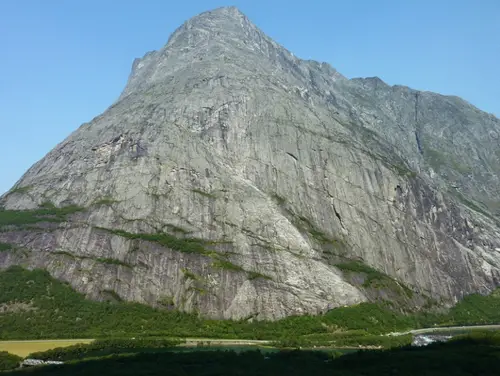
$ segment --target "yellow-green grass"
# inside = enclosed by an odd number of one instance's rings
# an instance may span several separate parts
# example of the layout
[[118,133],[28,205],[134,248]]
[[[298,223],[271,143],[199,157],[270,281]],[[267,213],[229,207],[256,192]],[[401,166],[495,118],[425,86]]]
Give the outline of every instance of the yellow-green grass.
[[36,352],[44,351],[60,347],[65,347],[77,344],[88,343],[92,342],[92,339],[76,339],[74,340],[44,340],[22,341],[0,341],[0,351],[6,351],[12,354],[19,355],[17,356],[25,357],[30,354]]

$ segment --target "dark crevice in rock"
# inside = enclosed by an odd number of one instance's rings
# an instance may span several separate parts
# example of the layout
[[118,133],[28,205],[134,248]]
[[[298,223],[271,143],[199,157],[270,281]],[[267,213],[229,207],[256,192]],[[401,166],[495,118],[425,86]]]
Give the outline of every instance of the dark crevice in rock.
[[420,139],[418,131],[415,131],[415,136],[418,149],[420,154],[422,155],[424,154]]
[[334,210],[334,212],[340,223],[342,228],[345,229],[344,225],[342,221],[342,219],[340,215],[333,204],[332,205],[332,206]]
[[287,152],[286,154],[287,154],[291,157],[296,161],[298,161],[298,158],[294,155],[291,153]]
[[419,92],[415,93],[415,126],[417,129],[418,119],[418,93]]
[[403,193],[402,189],[400,185],[397,185],[395,189],[395,190],[397,193],[398,197],[401,197],[402,193]]
[[418,122],[418,93],[419,92],[415,93],[415,120],[414,118],[415,126],[415,135],[417,147],[420,154],[422,155],[424,154],[422,144],[421,142],[419,129]]

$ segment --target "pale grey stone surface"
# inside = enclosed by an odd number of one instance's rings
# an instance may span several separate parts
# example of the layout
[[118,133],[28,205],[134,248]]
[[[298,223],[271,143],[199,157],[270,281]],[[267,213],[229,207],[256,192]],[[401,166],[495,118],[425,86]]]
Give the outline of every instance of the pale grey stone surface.
[[[323,257],[328,249],[317,240],[317,233],[340,242],[328,251],[365,262],[424,293],[452,302],[471,292],[487,293],[500,284],[500,232],[498,223],[500,156],[499,147],[500,121],[460,99],[386,84],[377,78],[347,79],[327,64],[301,60],[270,39],[234,7],[206,12],[188,21],[173,33],[165,47],[134,61],[129,81],[118,101],[103,113],[79,128],[27,172],[15,186],[32,188],[4,195],[0,201],[6,209],[31,209],[48,200],[59,206],[74,204],[90,209],[73,216],[71,222],[50,231],[0,232],[0,240],[18,244],[31,251],[24,254],[0,252],[0,265],[22,264],[31,267],[41,267],[93,298],[102,298],[103,291],[112,290],[124,299],[154,304],[170,298],[177,308],[214,317],[274,319],[292,314],[317,313],[333,307],[367,301],[364,292],[345,281],[341,272]],[[191,232],[189,236],[221,242],[213,247],[235,265],[271,277],[250,279],[247,273],[214,268],[210,257],[171,251],[153,243],[133,241],[98,230],[94,226],[146,233],[166,232],[170,224]],[[96,263],[96,257],[119,259],[133,267]],[[184,277],[183,268],[201,277],[198,281]],[[106,205],[95,205],[105,197],[117,201]],[[308,232],[296,223],[310,224]]]

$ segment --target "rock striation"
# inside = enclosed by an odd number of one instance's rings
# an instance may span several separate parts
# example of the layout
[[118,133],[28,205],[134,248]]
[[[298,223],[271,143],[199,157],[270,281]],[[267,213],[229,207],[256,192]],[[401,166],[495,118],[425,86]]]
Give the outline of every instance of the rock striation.
[[[20,265],[43,268],[93,299],[113,298],[184,310],[218,318],[278,319],[291,314],[320,313],[332,308],[376,299],[371,288],[346,271],[346,265],[366,265],[423,296],[452,303],[472,292],[487,293],[500,285],[500,120],[458,98],[389,85],[378,78],[347,79],[328,64],[299,59],[265,35],[235,7],[224,7],[200,14],[177,28],[164,47],[135,60],[126,86],[118,100],[102,114],[85,123],[28,170],[15,186],[0,199],[5,214],[41,210],[34,224],[3,224],[0,241],[10,247],[0,254],[0,266]],[[69,207],[79,207],[57,222],[48,213]]]

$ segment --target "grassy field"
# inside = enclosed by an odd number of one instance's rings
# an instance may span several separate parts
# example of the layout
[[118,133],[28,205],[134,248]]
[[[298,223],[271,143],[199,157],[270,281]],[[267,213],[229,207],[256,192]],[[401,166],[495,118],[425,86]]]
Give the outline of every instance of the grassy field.
[[15,341],[0,341],[0,351],[5,351],[19,356],[24,357],[31,353],[49,350],[60,347],[65,347],[77,344],[84,344],[94,341],[90,339],[78,339],[76,340],[53,340]]

